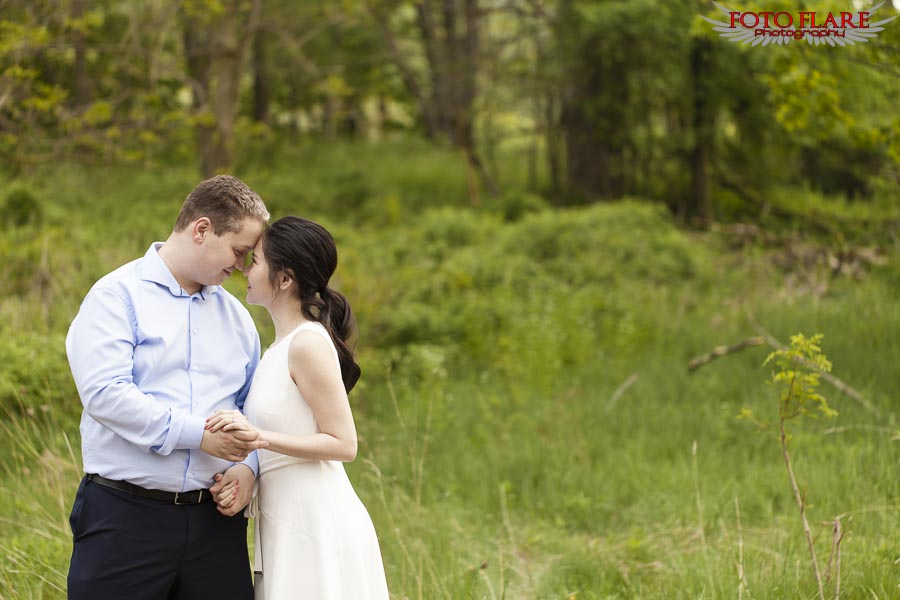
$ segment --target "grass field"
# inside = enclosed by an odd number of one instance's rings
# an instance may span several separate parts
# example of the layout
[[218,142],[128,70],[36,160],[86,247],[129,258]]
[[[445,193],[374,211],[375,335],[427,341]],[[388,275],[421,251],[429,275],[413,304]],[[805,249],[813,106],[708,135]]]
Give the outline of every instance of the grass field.
[[[347,470],[379,533],[392,597],[400,599],[812,598],[817,595],[809,555],[777,440],[736,416],[744,406],[775,419],[775,397],[763,361],[771,347],[751,347],[689,372],[691,358],[767,331],[783,343],[796,332],[822,333],[834,375],[860,392],[865,405],[823,381],[821,391],[840,414],[834,419],[792,423],[791,451],[823,569],[830,562],[831,522],[839,514],[846,533],[840,555],[841,598],[900,598],[900,429],[897,392],[900,387],[900,270],[897,247],[882,227],[871,240],[855,226],[840,237],[806,234],[800,225],[782,224],[764,231],[723,226],[702,233],[679,229],[662,208],[637,200],[553,210],[517,187],[522,164],[506,158],[503,199],[470,201],[462,158],[427,146],[346,144],[279,149],[272,156],[245,157],[238,173],[266,198],[275,216],[298,213],[322,221],[337,237],[341,258],[336,286],[350,296],[360,324],[361,385],[351,398],[360,435],[360,453]],[[0,259],[0,404],[0,490],[0,598],[63,598],[70,543],[67,517],[80,474],[79,407],[62,346],[68,324],[92,281],[164,238],[196,176],[190,167],[145,168],[62,165],[29,173],[17,180],[0,176],[0,190],[25,185],[43,207],[41,223],[3,226]],[[852,269],[833,268],[836,255],[850,264],[853,248],[876,247],[877,259],[857,261]],[[896,208],[860,207],[866,218],[896,223]],[[266,313],[252,309],[265,346],[273,337]],[[834,228],[853,216],[853,205],[840,205]],[[235,276],[225,285],[243,299],[243,277]],[[835,560],[826,587],[833,598],[837,572]]]

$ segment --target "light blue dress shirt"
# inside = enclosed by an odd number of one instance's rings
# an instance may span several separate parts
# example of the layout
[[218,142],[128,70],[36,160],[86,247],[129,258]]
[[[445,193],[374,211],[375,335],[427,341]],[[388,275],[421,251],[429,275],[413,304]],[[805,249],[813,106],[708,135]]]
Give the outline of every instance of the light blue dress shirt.
[[[84,408],[80,426],[85,472],[165,491],[186,491],[211,487],[215,474],[234,464],[199,451],[206,417],[219,409],[242,409],[260,356],[260,341],[250,314],[237,299],[219,286],[207,286],[191,296],[182,289],[157,252],[162,243],[157,242],[148,249],[145,256],[121,267],[99,280],[89,291],[67,333],[66,349],[72,373]],[[253,451],[244,462],[258,473],[258,459]]]

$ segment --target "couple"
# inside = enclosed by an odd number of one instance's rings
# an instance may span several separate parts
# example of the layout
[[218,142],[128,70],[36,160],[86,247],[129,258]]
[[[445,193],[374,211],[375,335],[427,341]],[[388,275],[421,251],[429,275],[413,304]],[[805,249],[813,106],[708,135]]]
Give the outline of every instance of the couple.
[[[69,362],[84,409],[81,422],[84,475],[70,514],[73,548],[68,577],[68,596],[74,599],[252,599],[387,599],[388,593],[377,538],[370,518],[352,488],[340,461],[353,461],[358,445],[347,394],[361,375],[348,342],[355,325],[347,299],[327,286],[338,260],[333,238],[323,227],[304,219],[286,216],[267,227],[269,215],[260,197],[235,176],[218,176],[200,183],[186,198],[169,239],[152,245],[144,256],[99,279],[87,295],[65,338]],[[261,358],[259,337],[248,311],[220,285],[235,269],[247,272],[247,302],[267,307],[275,325],[276,339]],[[249,568],[244,510],[250,502],[257,529],[255,591]]]

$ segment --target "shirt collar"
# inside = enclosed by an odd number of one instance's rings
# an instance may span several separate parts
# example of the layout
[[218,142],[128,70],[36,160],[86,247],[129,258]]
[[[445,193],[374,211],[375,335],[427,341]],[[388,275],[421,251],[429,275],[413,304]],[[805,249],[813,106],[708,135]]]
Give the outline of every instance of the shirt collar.
[[[173,296],[190,296],[180,285],[163,260],[158,253],[164,242],[154,242],[148,249],[143,258],[141,264],[141,275],[143,280],[156,283],[168,289]],[[198,294],[204,299],[218,292],[220,286],[212,285],[208,285],[202,287]]]

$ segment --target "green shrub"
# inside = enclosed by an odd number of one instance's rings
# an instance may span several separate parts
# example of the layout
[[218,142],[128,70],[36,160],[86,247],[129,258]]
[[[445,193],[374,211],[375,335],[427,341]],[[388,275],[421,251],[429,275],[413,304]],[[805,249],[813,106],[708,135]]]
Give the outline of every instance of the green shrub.
[[64,346],[64,333],[45,334],[36,332],[0,330],[0,406],[17,414],[39,415],[53,412],[69,415],[77,414],[81,407],[69,369]]
[[0,220],[5,223],[14,226],[33,225],[37,226],[42,222],[43,216],[42,204],[34,193],[25,187],[13,187],[5,196],[2,207],[0,207]]
[[549,208],[548,202],[542,197],[536,194],[521,190],[512,190],[510,191],[505,191],[499,199],[499,212],[506,221],[517,221],[532,213],[540,212]]

